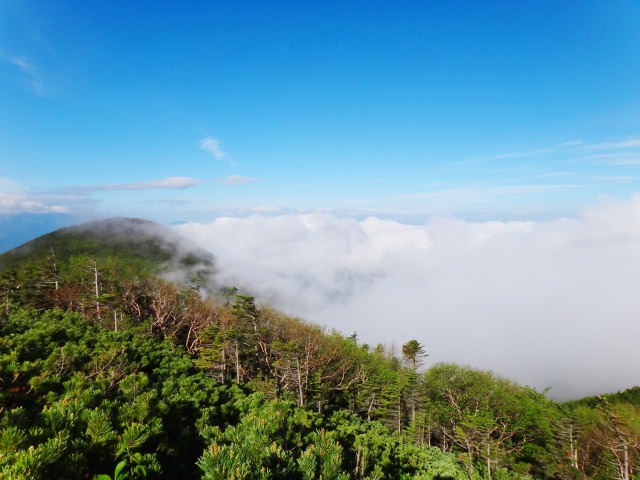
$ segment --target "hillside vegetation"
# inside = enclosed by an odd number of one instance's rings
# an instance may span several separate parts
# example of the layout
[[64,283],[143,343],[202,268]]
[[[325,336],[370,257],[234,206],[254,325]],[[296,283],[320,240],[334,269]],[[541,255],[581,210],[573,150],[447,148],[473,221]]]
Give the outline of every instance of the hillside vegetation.
[[425,345],[411,338],[398,349],[361,344],[355,335],[346,336],[286,315],[235,290],[204,293],[198,276],[175,283],[159,275],[190,257],[183,265],[213,267],[212,259],[178,247],[164,251],[158,234],[147,237],[131,232],[115,246],[95,223],[90,229],[62,229],[0,257],[0,479],[124,478],[287,479],[518,479],[638,478],[640,429],[640,388],[559,405],[536,391],[487,372],[452,364],[437,364],[424,371]]
[[162,225],[146,220],[134,218],[112,218],[59,229],[51,233],[44,235],[0,255],[0,270],[20,270],[25,263],[45,263],[55,270],[55,262],[66,264],[75,256],[89,256],[94,260],[98,261],[116,258],[122,263],[129,261],[136,264],[136,269],[156,274],[167,274],[173,272],[179,275],[178,281],[200,281],[204,287],[215,289],[213,282],[215,273],[213,256]]

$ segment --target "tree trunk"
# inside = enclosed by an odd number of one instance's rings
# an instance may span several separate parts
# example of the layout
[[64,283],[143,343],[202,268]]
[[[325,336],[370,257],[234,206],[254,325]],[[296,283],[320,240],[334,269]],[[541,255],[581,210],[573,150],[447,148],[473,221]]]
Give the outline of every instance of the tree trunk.
[[240,383],[240,368],[239,351],[239,347],[237,339],[235,341],[235,351],[236,371],[236,384],[239,385]]
[[301,372],[300,365],[298,357],[296,357],[296,363],[298,390],[298,403],[300,407],[304,407],[304,399],[303,382]]
[[100,320],[100,304],[98,300],[99,296],[99,285],[98,276],[97,261],[95,260],[93,261],[94,279],[95,292],[96,304],[96,312],[98,320]]
[[570,446],[571,462],[573,467],[577,469],[578,469],[578,454],[577,445],[575,440],[573,436],[573,426],[570,426],[569,434]]
[[490,480],[491,480],[491,464],[490,449],[490,445],[491,444],[487,443],[486,451],[487,457],[486,464],[487,462],[487,479]]
[[629,458],[628,445],[625,441],[623,448],[623,479],[621,480],[629,480]]

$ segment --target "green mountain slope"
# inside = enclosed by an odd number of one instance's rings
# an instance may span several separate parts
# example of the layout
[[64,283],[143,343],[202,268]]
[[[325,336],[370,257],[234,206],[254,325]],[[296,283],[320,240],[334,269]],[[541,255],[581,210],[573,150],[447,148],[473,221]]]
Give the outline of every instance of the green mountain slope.
[[84,255],[97,259],[113,257],[123,260],[131,259],[150,273],[159,274],[175,273],[171,279],[187,282],[193,280],[210,289],[214,288],[213,278],[215,273],[213,255],[189,242],[166,226],[146,220],[134,218],[112,218],[59,229],[51,233],[44,235],[0,255],[0,272],[8,270],[18,270],[25,263],[33,260],[53,257],[56,261],[64,263],[74,256]]
[[612,404],[617,405],[624,404],[640,408],[640,386],[635,386],[619,392],[590,396],[567,402],[565,404],[574,407],[586,406],[587,407],[594,408],[602,404],[603,400]]

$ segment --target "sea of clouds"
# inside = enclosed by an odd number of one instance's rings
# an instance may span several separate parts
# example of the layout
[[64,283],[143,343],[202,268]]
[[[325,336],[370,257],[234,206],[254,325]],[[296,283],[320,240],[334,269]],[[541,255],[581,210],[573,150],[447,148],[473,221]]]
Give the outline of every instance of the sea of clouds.
[[400,345],[413,337],[423,343],[430,355],[427,363],[454,362],[488,370],[542,390],[550,386],[549,396],[560,399],[624,389],[640,382],[640,195],[624,202],[604,201],[572,218],[562,218],[548,222],[514,221],[471,222],[453,218],[432,218],[420,226],[372,217],[361,220],[319,213],[220,217],[209,223],[188,223],[174,227],[178,232],[215,254],[220,282],[235,286],[290,313],[348,334],[357,332],[360,342]]

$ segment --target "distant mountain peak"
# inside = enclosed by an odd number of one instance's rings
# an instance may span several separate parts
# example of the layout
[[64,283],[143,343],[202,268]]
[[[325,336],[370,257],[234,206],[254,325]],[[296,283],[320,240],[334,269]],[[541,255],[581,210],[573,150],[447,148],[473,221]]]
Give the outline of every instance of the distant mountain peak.
[[92,221],[59,229],[39,237],[0,255],[0,271],[15,268],[29,259],[50,255],[52,251],[58,259],[65,261],[75,255],[86,255],[100,257],[134,257],[144,260],[155,273],[170,276],[172,280],[186,284],[196,277],[199,284],[209,289],[213,287],[214,265],[214,256],[183,237],[167,226],[141,218],[116,217]]

